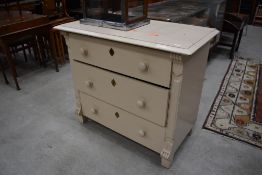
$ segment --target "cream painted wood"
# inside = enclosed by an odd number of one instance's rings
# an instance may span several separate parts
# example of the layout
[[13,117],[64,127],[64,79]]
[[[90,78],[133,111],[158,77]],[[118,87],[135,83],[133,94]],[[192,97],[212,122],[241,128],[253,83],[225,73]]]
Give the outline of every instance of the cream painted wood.
[[89,65],[77,62],[73,60],[71,63],[72,67],[73,77],[74,83],[77,89],[88,94],[104,101],[111,104],[119,107],[143,118],[147,120],[155,123],[161,126],[165,126],[166,120],[168,103],[169,91],[168,89],[163,88],[130,78],[114,73],[105,70],[99,69]]
[[185,55],[191,55],[216,36],[217,36],[219,32],[216,29],[196,26],[180,24],[158,21],[151,20],[150,24],[141,27],[134,30],[128,31],[130,32],[116,30],[112,29],[80,24],[78,21],[57,26],[54,28],[66,32],[72,33],[104,39],[117,42],[130,44],[154,49],[163,51]]
[[171,69],[171,54],[166,52],[161,52],[151,49],[147,49],[139,47],[126,44],[119,44],[119,43],[96,38],[78,35],[70,34],[70,38],[69,40],[71,48],[70,57],[83,62],[123,74],[143,80],[160,85],[167,87],[171,86],[170,85]]
[[174,57],[173,67],[171,87],[170,91],[171,93],[169,105],[168,116],[165,138],[165,144],[163,149],[161,153],[161,159],[162,165],[169,168],[172,164],[175,152],[182,143],[186,137],[190,134],[196,119],[198,111],[204,78],[205,68],[206,67],[209,48],[209,43],[206,44],[194,54],[191,56],[182,56],[174,54],[173,59]]
[[119,108],[113,106],[109,104],[87,95],[83,93],[80,93],[81,103],[83,107],[83,114],[93,120],[121,134],[159,153],[162,149],[163,141],[164,143],[165,128],[161,127],[131,114]]
[[[142,144],[160,154],[162,166],[169,168],[172,164],[175,152],[188,135],[190,134],[197,117],[205,70],[210,44],[219,32],[214,29],[156,21],[152,21],[149,25],[141,27],[132,31],[126,32],[79,24],[79,22],[75,22],[55,27],[62,30],[68,44],[76,95],[76,111],[81,122],[86,121],[86,117],[94,120],[137,142]],[[111,47],[114,51],[113,56],[109,56]],[[88,64],[80,63],[74,60],[79,60]],[[153,84],[158,84],[166,87],[161,87]]]

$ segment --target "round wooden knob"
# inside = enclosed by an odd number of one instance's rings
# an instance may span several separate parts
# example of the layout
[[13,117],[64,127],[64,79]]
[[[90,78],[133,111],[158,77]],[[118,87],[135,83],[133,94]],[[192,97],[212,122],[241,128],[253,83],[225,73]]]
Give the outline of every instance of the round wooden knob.
[[137,104],[140,108],[144,108],[145,106],[146,105],[144,100],[139,100],[138,99]]
[[86,81],[85,83],[87,87],[92,88],[93,86],[93,82],[91,81]]
[[97,114],[98,113],[97,109],[93,108],[90,109],[92,110],[90,110],[92,114]]
[[88,55],[88,51],[86,49],[82,48],[80,50],[82,55],[86,57]]
[[142,72],[147,72],[148,70],[148,64],[143,62],[140,62],[138,66],[138,69]]
[[139,130],[139,134],[141,137],[145,137],[146,134],[145,131],[141,130]]

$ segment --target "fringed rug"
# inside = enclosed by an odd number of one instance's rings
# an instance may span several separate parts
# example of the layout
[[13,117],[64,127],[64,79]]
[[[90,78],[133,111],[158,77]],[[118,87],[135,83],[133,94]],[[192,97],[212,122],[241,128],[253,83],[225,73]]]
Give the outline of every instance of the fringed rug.
[[204,124],[204,128],[229,137],[254,145],[262,149],[262,64],[258,61],[249,59],[239,58],[235,58],[231,63],[226,74],[207,118]]

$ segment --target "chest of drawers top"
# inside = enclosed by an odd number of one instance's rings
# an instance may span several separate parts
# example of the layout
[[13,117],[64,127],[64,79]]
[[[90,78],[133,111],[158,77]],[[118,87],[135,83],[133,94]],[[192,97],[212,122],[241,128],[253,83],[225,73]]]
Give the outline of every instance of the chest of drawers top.
[[150,48],[163,51],[185,55],[191,55],[213,38],[219,33],[216,29],[203,27],[180,24],[151,20],[150,24],[141,27],[130,31],[121,31],[113,29],[99,27],[87,25],[80,24],[80,22],[78,21],[73,22],[57,26],[54,28],[61,31],[94,37],[97,38],[120,42],[123,43]]

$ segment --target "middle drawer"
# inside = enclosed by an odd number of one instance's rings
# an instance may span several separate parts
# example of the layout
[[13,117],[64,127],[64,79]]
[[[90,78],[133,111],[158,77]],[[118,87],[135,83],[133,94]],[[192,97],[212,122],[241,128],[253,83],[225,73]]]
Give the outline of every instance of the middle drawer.
[[168,89],[163,88],[153,85],[131,78],[108,71],[75,61],[71,62],[74,83],[77,89],[88,94],[106,102],[121,108],[140,117],[157,124],[161,126],[165,126],[167,114],[169,91]]

